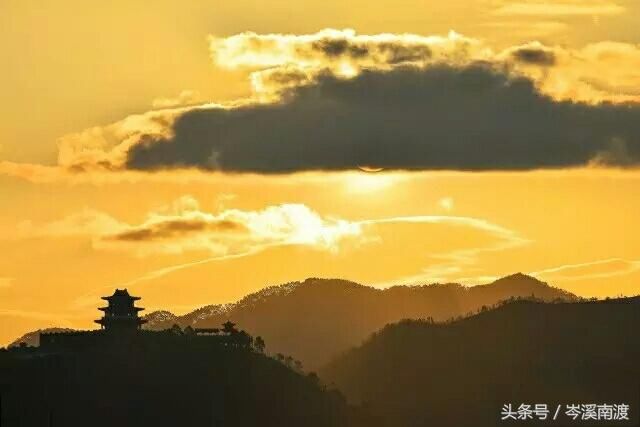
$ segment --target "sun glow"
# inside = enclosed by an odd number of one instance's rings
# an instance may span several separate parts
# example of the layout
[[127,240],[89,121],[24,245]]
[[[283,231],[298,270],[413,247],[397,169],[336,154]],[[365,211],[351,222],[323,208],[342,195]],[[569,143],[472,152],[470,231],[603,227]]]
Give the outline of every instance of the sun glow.
[[362,194],[363,193],[369,194],[388,190],[391,187],[398,182],[399,178],[398,174],[382,173],[361,172],[348,173],[344,181],[344,188],[350,193]]

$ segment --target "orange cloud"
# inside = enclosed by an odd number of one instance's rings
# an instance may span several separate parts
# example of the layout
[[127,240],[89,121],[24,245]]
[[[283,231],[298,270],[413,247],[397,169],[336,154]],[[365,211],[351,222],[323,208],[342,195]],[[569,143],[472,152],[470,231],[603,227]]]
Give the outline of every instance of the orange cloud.
[[163,109],[202,104],[202,98],[200,94],[196,91],[190,90],[182,90],[177,96],[173,97],[162,97],[154,99],[151,106],[155,109]]
[[530,273],[531,275],[544,277],[549,280],[573,281],[589,279],[598,279],[630,274],[640,270],[640,260],[631,261],[619,258],[611,258],[589,262],[564,265],[550,268]]
[[205,212],[194,197],[184,196],[170,204],[151,211],[140,224],[131,224],[118,220],[103,212],[87,209],[59,220],[43,224],[24,222],[18,227],[16,238],[48,237],[53,238],[81,237],[89,239],[95,250],[119,251],[138,257],[160,254],[175,254],[190,253],[206,255],[202,259],[159,268],[126,283],[131,284],[158,278],[177,271],[211,262],[218,262],[252,255],[280,246],[301,246],[338,254],[345,249],[358,251],[364,245],[374,244],[408,238],[415,234],[404,235],[407,227],[430,227],[420,231],[432,236],[434,240],[423,246],[425,268],[412,280],[433,281],[454,277],[471,265],[476,264],[479,254],[504,250],[526,245],[529,241],[513,231],[479,218],[441,215],[419,215],[352,220],[323,216],[302,204],[285,204],[269,206],[259,210],[223,209],[217,212]]
[[593,16],[618,15],[623,13],[627,10],[615,2],[596,0],[561,0],[552,2],[548,1],[532,0],[534,1],[510,1],[506,2],[501,6],[494,10],[494,15],[526,15],[549,16]]
[[[602,103],[636,103],[640,100],[640,49],[632,44],[603,42],[572,49],[533,42],[497,50],[482,41],[452,32],[445,36],[406,34],[359,34],[352,30],[327,29],[311,34],[260,34],[248,32],[225,37],[210,37],[211,54],[219,67],[250,70],[255,96],[223,104],[208,104],[174,107],[193,96],[187,92],[181,94],[177,103],[167,98],[156,105],[168,108],[132,115],[106,126],[98,126],[59,138],[58,166],[70,172],[117,171],[133,168],[181,168],[198,167],[209,170],[280,173],[288,171],[330,169],[337,167],[330,161],[313,164],[289,165],[290,152],[277,153],[274,147],[284,147],[279,130],[293,140],[297,131],[310,138],[328,126],[304,128],[318,123],[314,114],[328,114],[321,108],[328,104],[337,116],[329,119],[335,125],[345,116],[359,113],[363,116],[348,123],[370,122],[387,126],[376,130],[376,135],[397,134],[416,122],[404,123],[408,116],[434,113],[424,105],[397,98],[398,109],[409,113],[384,121],[373,118],[378,107],[362,97],[381,91],[408,91],[394,82],[394,76],[407,83],[412,70],[416,81],[408,83],[415,88],[413,95],[427,98],[435,90],[428,82],[442,77],[445,69],[454,74],[464,72],[486,74],[484,84],[492,77],[494,86],[487,85],[486,92],[508,85],[501,99],[507,104],[514,101],[531,81],[533,88],[526,104],[543,103],[540,109],[563,108],[563,101],[592,104],[594,116],[606,107]],[[64,172],[51,167],[1,162],[0,172],[46,182],[59,178]],[[587,164],[592,160],[616,160],[605,147],[596,148],[566,163],[550,166],[548,161],[524,167],[571,166]],[[456,158],[449,164],[415,164],[404,159],[391,168],[488,168],[466,164],[465,159]],[[232,146],[248,157],[261,158],[272,152],[266,166],[241,158],[237,166],[229,159]],[[338,134],[321,137],[325,144],[350,132],[360,135],[364,130],[357,128],[340,128]],[[607,129],[606,140],[580,141],[576,146],[605,145],[618,136]],[[466,79],[448,80],[452,92],[465,85]],[[435,110],[452,109],[448,116],[456,115],[463,105],[443,105]],[[359,109],[341,111],[336,107],[345,105],[338,97],[348,96],[348,105]],[[433,132],[449,136],[461,126],[454,126]],[[303,114],[300,103],[306,105],[313,99],[319,104]],[[519,135],[504,135],[511,145],[522,139]],[[280,128],[273,123],[299,123],[300,127]],[[626,131],[632,126],[613,122],[610,127]],[[565,8],[587,7],[576,2],[563,2]],[[344,147],[345,152],[368,153],[360,148]],[[268,137],[271,132],[277,141],[271,150]],[[428,132],[429,128],[411,130],[410,135]],[[443,139],[423,135],[421,141],[435,141]],[[314,87],[326,98],[310,96]],[[375,161],[377,151],[390,151],[382,145],[370,157]],[[515,167],[494,160],[495,167]],[[316,148],[323,155],[337,150]],[[251,135],[247,129],[258,129],[260,135]],[[277,120],[263,118],[280,112]],[[268,132],[259,127],[259,123],[268,123]],[[412,148],[426,146],[410,140]],[[291,119],[287,105],[298,115]],[[187,117],[197,121],[195,131]],[[447,152],[438,146],[430,152]],[[515,110],[505,105],[499,112]],[[602,113],[609,118],[623,115]],[[300,146],[299,141],[292,141],[294,149]],[[558,141],[571,139],[561,134]],[[247,141],[245,148],[236,140]],[[548,141],[556,136],[542,135]],[[496,141],[496,135],[490,135],[489,140]],[[413,153],[409,159],[422,157]],[[484,122],[498,119],[489,116]],[[474,124],[473,132],[482,127]],[[522,158],[514,163],[527,163]],[[604,7],[594,3],[589,7]],[[597,119],[586,123],[601,123]],[[182,138],[176,142],[176,133]]]
[[[638,65],[640,49],[634,44],[602,42],[575,49],[543,45],[538,42],[496,50],[478,39],[463,36],[453,32],[446,36],[422,36],[414,34],[393,34],[361,35],[350,29],[342,30],[326,29],[316,33],[303,35],[283,34],[259,34],[248,32],[224,38],[210,37],[210,45],[213,58],[217,65],[224,68],[254,70],[251,77],[255,93],[259,98],[270,99],[281,91],[295,86],[311,84],[322,74],[328,72],[348,79],[368,69],[385,70],[409,65],[427,67],[436,64],[462,65],[480,61],[489,62],[498,67],[508,67],[534,80],[543,92],[557,99],[596,103],[605,101],[616,102],[638,101],[638,94],[635,90],[640,73]],[[619,6],[600,3],[589,4],[564,2],[553,5],[542,3],[510,3],[497,10],[525,10],[524,6],[533,11],[538,9],[553,12],[579,12],[591,15],[598,11],[620,10]],[[554,63],[526,60],[527,56],[513,55],[528,50],[532,57],[545,51]],[[534,23],[546,31],[564,28],[566,24],[556,22]],[[495,22],[488,25],[523,28],[524,23]],[[558,65],[543,72],[530,67],[533,65]]]
[[247,255],[270,247],[284,245],[302,245],[327,250],[336,250],[341,239],[361,235],[360,224],[338,219],[323,218],[303,204],[286,204],[267,207],[259,211],[228,209],[215,213],[202,211],[197,200],[189,196],[184,196],[169,205],[149,213],[143,223],[136,225],[124,223],[103,212],[87,209],[58,221],[40,225],[24,222],[18,227],[18,238],[47,236],[52,237],[87,236],[91,238],[94,249],[130,251],[140,257],[159,253],[176,254],[187,252],[206,252],[216,257],[239,256]]

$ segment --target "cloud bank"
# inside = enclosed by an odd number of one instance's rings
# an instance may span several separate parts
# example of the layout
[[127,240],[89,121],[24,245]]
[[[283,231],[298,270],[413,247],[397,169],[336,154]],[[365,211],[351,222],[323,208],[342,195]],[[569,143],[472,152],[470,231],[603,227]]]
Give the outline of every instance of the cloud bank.
[[356,77],[346,80],[331,75],[321,76],[314,85],[297,87],[286,101],[273,104],[249,106],[232,110],[213,109],[192,111],[180,117],[173,127],[174,137],[147,141],[130,147],[125,165],[132,169],[154,169],[191,167],[232,172],[284,173],[305,170],[348,170],[364,165],[390,169],[429,170],[512,170],[584,166],[596,162],[609,165],[636,165],[640,159],[640,107],[621,105],[586,105],[566,101],[558,102],[540,94],[530,80],[509,75],[479,62],[462,68],[445,65],[420,69],[412,67],[398,68],[384,73],[364,71]]
[[400,170],[518,170],[577,167],[595,165],[635,167],[640,161],[640,48],[631,44],[604,42],[573,50],[534,42],[497,51],[478,40],[451,33],[446,36],[422,36],[411,34],[360,35],[351,30],[326,30],[306,35],[244,33],[224,38],[210,38],[211,52],[217,67],[248,70],[255,96],[225,105],[205,105],[166,108],[132,116],[108,126],[94,128],[60,139],[59,165],[70,170],[152,170],[193,168],[208,171],[255,173],[286,173],[303,171],[348,170],[363,166]]

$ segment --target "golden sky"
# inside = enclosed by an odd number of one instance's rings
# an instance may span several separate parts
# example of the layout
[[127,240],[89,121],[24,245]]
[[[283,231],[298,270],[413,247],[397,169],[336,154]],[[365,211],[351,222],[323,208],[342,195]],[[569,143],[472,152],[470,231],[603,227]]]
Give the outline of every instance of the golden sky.
[[0,80],[4,100],[0,114],[0,345],[29,330],[50,326],[89,328],[101,296],[121,286],[144,298],[144,307],[181,313],[205,304],[229,302],[267,285],[313,277],[341,277],[376,286],[455,281],[476,285],[519,270],[585,297],[640,293],[640,237],[635,220],[639,212],[640,64],[640,4],[632,0],[400,0],[392,3],[372,1],[155,1],[112,1],[97,5],[75,0],[8,1],[0,4]]

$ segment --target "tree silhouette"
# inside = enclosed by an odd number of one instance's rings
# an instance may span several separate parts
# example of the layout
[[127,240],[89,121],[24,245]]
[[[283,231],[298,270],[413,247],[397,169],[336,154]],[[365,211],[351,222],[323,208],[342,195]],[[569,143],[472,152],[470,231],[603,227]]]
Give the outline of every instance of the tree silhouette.
[[230,321],[226,321],[228,322],[223,323],[223,327],[222,332],[227,334],[229,335],[234,334],[238,332],[236,328],[235,327],[235,323],[234,323]]
[[250,336],[245,330],[239,332],[233,333],[231,335],[234,343],[237,347],[244,348],[250,348],[252,345],[253,341],[253,337]]
[[[56,341],[62,347],[30,347],[25,345],[0,350],[0,426],[44,426],[63,425],[67,427],[110,427],[114,425],[152,425],[157,427],[183,425],[212,425],[232,427],[257,426],[267,427],[304,425],[308,427],[374,427],[370,424],[353,424],[347,421],[356,413],[347,404],[343,397],[327,391],[312,380],[253,350],[266,347],[262,337],[256,343],[246,331],[227,326],[227,334],[211,335],[211,329],[194,329],[175,325],[163,331],[139,331],[121,336],[91,332],[69,334],[67,340]],[[279,354],[279,359],[291,365],[292,358]],[[167,392],[167,385],[174,387],[180,392]]]
[[286,366],[290,368],[293,366],[293,357],[291,356],[286,356],[285,361]]
[[308,379],[314,384],[318,385],[320,384],[320,380],[316,372],[310,372],[307,376]]
[[254,340],[254,348],[260,353],[264,353],[265,347],[265,343],[262,337],[261,336],[257,336]]

